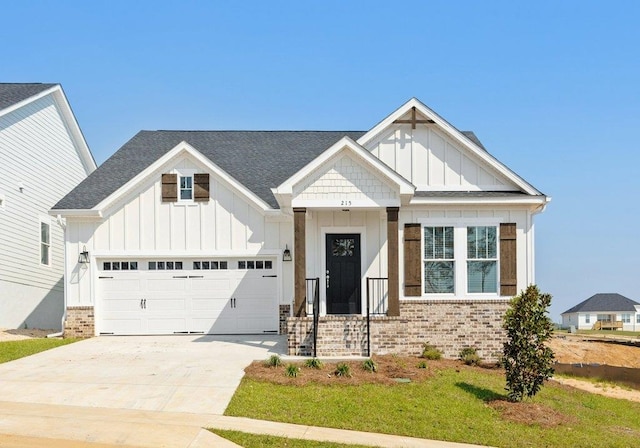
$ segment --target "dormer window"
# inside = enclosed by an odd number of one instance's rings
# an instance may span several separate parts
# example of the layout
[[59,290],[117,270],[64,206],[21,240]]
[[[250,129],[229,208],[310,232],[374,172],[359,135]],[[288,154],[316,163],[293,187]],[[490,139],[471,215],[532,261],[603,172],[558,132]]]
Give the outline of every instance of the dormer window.
[[180,190],[180,201],[189,201],[193,200],[193,176],[179,176]]

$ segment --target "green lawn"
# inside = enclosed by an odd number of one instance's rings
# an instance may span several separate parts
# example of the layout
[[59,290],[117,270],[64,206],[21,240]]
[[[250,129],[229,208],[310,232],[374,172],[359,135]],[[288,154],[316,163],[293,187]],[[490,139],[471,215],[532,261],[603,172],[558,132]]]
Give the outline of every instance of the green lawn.
[[282,447],[291,448],[370,448],[360,445],[349,445],[327,442],[322,442],[278,437],[266,435],[255,435],[236,431],[220,430],[211,430],[212,432],[233,442],[245,448],[256,448],[271,447],[278,448]]
[[504,377],[494,372],[464,368],[443,370],[427,381],[391,386],[368,384],[357,386],[295,385],[295,378],[290,385],[277,385],[244,378],[225,414],[275,421],[404,435],[424,438],[507,447],[564,447],[569,446],[592,447],[623,447],[636,446],[640,436],[640,403],[612,399],[548,383],[531,404],[544,406],[565,416],[568,422],[549,428],[521,423],[515,423],[502,418],[500,412],[486,405],[488,400],[504,397]]
[[0,363],[2,363],[14,360],[53,348],[75,342],[78,339],[56,339],[39,338],[35,339],[27,339],[12,341],[6,341],[0,342]]

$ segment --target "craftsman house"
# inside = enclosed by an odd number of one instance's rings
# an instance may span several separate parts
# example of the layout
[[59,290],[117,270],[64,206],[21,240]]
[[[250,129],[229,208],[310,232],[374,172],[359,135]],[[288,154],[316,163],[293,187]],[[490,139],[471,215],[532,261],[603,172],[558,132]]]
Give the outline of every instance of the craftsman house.
[[64,306],[63,276],[64,244],[63,229],[48,213],[49,209],[91,172],[96,166],[60,84],[20,83],[0,83],[0,328],[26,328],[61,329]]
[[367,132],[331,131],[141,131],[54,207],[51,213],[66,218],[66,331],[69,335],[209,333],[287,333],[291,354],[350,355],[391,352],[417,353],[427,340],[454,357],[463,346],[478,346],[483,357],[491,357],[500,351],[504,336],[500,323],[510,298],[534,281],[534,215],[542,211],[550,199],[492,156],[472,132],[461,132],[415,98],[410,100]]
[[564,327],[574,327],[578,329],[582,329],[640,331],[640,303],[616,293],[600,293],[592,296],[561,314],[562,318],[562,323]]

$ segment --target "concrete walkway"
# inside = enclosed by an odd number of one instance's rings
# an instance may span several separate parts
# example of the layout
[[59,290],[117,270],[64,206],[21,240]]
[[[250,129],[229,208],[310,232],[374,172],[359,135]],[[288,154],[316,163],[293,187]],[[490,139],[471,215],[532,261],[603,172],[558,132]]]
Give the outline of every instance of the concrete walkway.
[[213,434],[203,428],[224,429],[292,438],[382,447],[423,448],[456,448],[477,446],[399,436],[272,422],[211,414],[198,414],[98,408],[88,409],[84,407],[5,402],[0,400],[0,447],[16,447],[21,448],[46,446],[50,448],[85,447],[93,448],[130,447],[173,447],[180,448],[237,447],[237,445]]

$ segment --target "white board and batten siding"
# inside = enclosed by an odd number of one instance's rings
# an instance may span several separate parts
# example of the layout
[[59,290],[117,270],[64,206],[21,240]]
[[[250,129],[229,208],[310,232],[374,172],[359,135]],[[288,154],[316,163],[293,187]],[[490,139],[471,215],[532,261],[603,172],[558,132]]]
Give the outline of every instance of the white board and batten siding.
[[[60,329],[63,310],[64,237],[62,229],[48,213],[49,209],[75,186],[87,176],[91,169],[84,165],[64,120],[58,105],[50,94],[0,116],[0,196],[3,202],[0,208],[0,307],[0,327],[15,328],[19,326]],[[49,222],[51,233],[50,266],[42,265],[40,261],[40,221]]]
[[517,190],[510,182],[476,158],[467,150],[463,150],[460,145],[435,128],[418,125],[416,129],[412,129],[407,125],[394,125],[381,137],[370,142],[366,146],[373,154],[416,186],[417,190],[484,190],[488,191]]
[[[136,274],[129,275],[143,295],[148,294],[161,283],[168,281],[173,292],[174,302],[164,300],[165,306],[196,310],[199,302],[195,291],[207,280],[218,284],[231,281],[225,288],[213,288],[220,292],[218,299],[227,301],[234,292],[252,296],[246,285],[258,283],[268,285],[258,288],[269,292],[270,317],[277,320],[279,302],[291,303],[292,287],[283,292],[281,284],[293,283],[292,263],[281,263],[284,246],[292,247],[292,220],[272,220],[232,186],[210,173],[210,200],[206,202],[161,202],[161,172],[158,172],[121,200],[107,209],[103,220],[68,219],[68,262],[77,267],[71,271],[68,283],[67,300],[69,306],[96,306],[96,315],[109,317],[104,301],[100,304],[101,296],[108,298],[109,292],[100,286],[102,263],[107,260],[136,260],[140,268]],[[205,271],[192,271],[194,260],[227,260],[230,268],[225,272],[207,271],[204,278],[173,279],[174,275],[192,277]],[[183,262],[183,272],[175,271],[165,279],[152,280],[159,275],[159,270],[151,273],[147,270],[149,260],[174,260]],[[237,268],[240,260],[270,260],[272,268],[269,272],[250,272]],[[161,171],[168,172],[174,169],[208,172],[189,156],[184,156]],[[143,321],[131,325],[142,325],[141,329],[119,329],[128,333],[163,332],[152,326],[160,321],[144,317]],[[83,267],[77,266],[77,255],[85,244],[97,266]],[[213,330],[221,330],[234,319],[236,330],[247,329],[250,318],[244,315],[244,323],[231,316],[218,322]],[[210,302],[204,306],[222,312],[219,303]],[[186,321],[197,317],[183,313],[179,318]],[[192,331],[198,325],[187,325],[187,330]],[[135,299],[126,306],[137,306]],[[160,290],[151,295],[159,298]],[[97,297],[96,304],[92,303],[92,297]],[[172,330],[181,326],[174,323]],[[113,300],[106,306],[114,306]],[[255,273],[256,281],[250,280]]]

